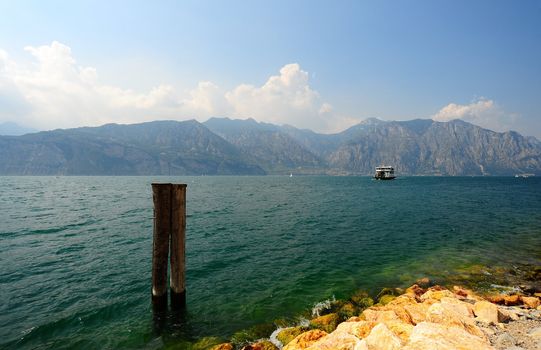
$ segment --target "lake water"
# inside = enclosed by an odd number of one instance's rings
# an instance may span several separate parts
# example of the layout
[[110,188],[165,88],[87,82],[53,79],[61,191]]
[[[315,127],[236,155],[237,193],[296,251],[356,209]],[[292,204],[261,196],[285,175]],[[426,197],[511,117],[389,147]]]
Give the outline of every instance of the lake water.
[[[383,286],[406,286],[420,277],[429,276],[442,283],[458,275],[470,265],[507,266],[541,263],[541,178],[453,177],[402,177],[392,181],[375,181],[367,177],[0,177],[0,348],[14,349],[111,348],[156,348],[206,336],[230,337],[236,331],[282,318],[294,319],[318,302],[333,297],[344,298],[360,288],[375,293]],[[179,325],[171,320],[161,334],[156,333],[150,301],[150,279],[152,236],[152,182],[187,183],[187,310]]]

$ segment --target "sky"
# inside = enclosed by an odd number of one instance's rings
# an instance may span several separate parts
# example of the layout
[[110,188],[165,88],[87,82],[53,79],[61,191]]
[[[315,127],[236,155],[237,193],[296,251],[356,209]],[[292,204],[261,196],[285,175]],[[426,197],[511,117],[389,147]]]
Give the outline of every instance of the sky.
[[541,138],[541,0],[503,0],[287,1],[114,1],[62,1],[0,0],[0,123],[10,121],[40,130],[119,123],[134,123],[163,119],[204,121],[211,117],[252,118],[262,122],[291,125],[324,133],[338,132],[371,117],[387,120],[405,120],[423,118],[446,121],[458,118],[497,131],[515,130],[525,135]]

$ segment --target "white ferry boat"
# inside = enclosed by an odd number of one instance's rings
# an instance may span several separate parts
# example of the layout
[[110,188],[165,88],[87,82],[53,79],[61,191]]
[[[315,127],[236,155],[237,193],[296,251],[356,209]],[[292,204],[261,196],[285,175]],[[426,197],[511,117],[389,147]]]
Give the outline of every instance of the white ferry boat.
[[375,179],[380,180],[390,180],[395,179],[396,176],[394,174],[394,168],[391,166],[378,166],[380,167],[376,167],[376,172],[374,176]]

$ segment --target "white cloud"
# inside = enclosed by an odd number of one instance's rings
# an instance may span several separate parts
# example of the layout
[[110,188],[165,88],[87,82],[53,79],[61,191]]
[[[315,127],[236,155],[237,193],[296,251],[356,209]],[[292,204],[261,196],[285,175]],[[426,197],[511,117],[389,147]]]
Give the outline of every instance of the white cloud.
[[455,119],[460,119],[491,130],[502,131],[513,129],[519,117],[513,113],[508,113],[492,100],[484,98],[480,98],[466,105],[451,103],[444,107],[434,115],[432,117],[433,120],[438,121],[447,121]]
[[281,68],[278,75],[272,76],[260,87],[242,83],[230,91],[225,91],[210,81],[201,82],[188,93],[181,93],[169,84],[160,84],[143,93],[102,83],[95,68],[78,65],[70,47],[55,41],[48,45],[36,47],[29,46],[24,48],[35,60],[30,64],[21,64],[11,60],[6,52],[0,50],[0,121],[10,120],[36,128],[45,129],[73,127],[85,125],[99,125],[110,122],[129,123],[160,119],[175,119],[179,120],[195,118],[202,121],[212,116],[231,116],[281,124],[287,124],[324,132],[337,131],[353,124],[358,120],[340,116],[335,113],[331,105],[322,98],[309,84],[309,74],[296,63],[288,64]]

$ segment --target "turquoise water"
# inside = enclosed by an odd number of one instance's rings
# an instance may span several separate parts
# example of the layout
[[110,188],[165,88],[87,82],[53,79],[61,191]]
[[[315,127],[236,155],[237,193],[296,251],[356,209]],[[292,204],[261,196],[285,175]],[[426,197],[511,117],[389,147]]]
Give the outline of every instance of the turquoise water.
[[[0,177],[0,348],[16,349],[109,348],[157,348],[183,340],[209,336],[229,337],[235,331],[284,317],[294,318],[318,302],[331,297],[344,298],[359,288],[375,292],[381,287],[406,285],[425,275],[442,280],[464,267],[475,264],[510,266],[519,263],[539,264],[541,260],[541,178],[402,177],[394,181],[380,182],[363,177]],[[187,310],[181,319],[170,320],[160,335],[155,330],[150,302],[150,282],[152,222],[151,183],[159,181],[188,183],[187,234]]]

